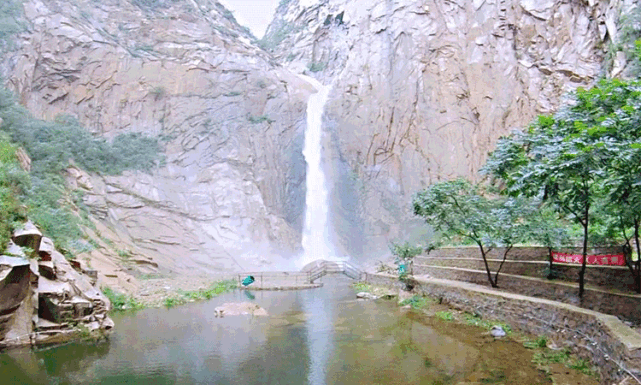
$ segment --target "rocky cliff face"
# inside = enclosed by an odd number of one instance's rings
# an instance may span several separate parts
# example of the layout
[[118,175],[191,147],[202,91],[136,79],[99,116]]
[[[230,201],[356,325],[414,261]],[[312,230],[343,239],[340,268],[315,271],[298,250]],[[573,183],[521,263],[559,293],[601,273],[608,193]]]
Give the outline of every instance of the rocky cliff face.
[[214,0],[147,1],[137,0],[24,0],[27,31],[21,34],[16,49],[2,58],[1,73],[24,104],[37,116],[49,119],[61,113],[74,115],[92,132],[110,138],[121,132],[140,132],[161,137],[166,145],[166,163],[151,174],[130,173],[117,177],[89,175],[74,167],[68,170],[69,185],[83,191],[97,228],[87,230],[100,247],[88,256],[107,284],[136,290],[132,275],[147,273],[209,273],[269,266],[299,249],[305,198],[305,165],[302,153],[306,99],[313,89],[294,74],[305,71],[333,87],[325,116],[327,169],[331,183],[334,234],[342,252],[371,259],[388,251],[385,243],[402,238],[418,238],[427,232],[411,214],[409,206],[413,192],[436,180],[462,175],[473,178],[498,137],[526,124],[539,113],[553,113],[565,92],[590,84],[601,75],[605,46],[616,34],[619,12],[632,1],[485,0],[441,2],[429,0],[297,0],[283,1],[260,49],[224,8]]
[[153,2],[115,0],[91,1],[26,0],[24,6],[28,31],[20,35],[18,49],[4,59],[4,77],[26,107],[37,116],[49,120],[60,114],[74,115],[91,131],[109,138],[123,132],[140,132],[161,138],[166,145],[165,164],[151,174],[131,173],[118,177],[89,176],[76,169],[69,169],[69,183],[85,192],[85,201],[97,221],[98,233],[93,235],[104,247],[92,253],[92,262],[100,267],[106,282],[123,286],[132,281],[121,265],[143,266],[149,272],[189,274],[248,269],[252,266],[273,264],[280,255],[289,255],[299,247],[304,205],[305,166],[302,154],[306,98],[314,88],[274,63],[266,53],[251,44],[249,32],[237,25],[231,13],[214,0],[157,1]]
[[[362,228],[369,247],[361,248],[366,255],[376,254],[384,242],[423,234],[419,226],[409,232],[411,194],[434,181],[460,176],[478,178],[477,172],[499,136],[526,125],[538,114],[549,114],[556,110],[564,94],[580,86],[590,86],[602,73],[603,49],[617,32],[616,22],[624,1],[541,1],[519,0],[432,1],[400,0],[371,1],[337,0],[304,1],[293,0],[282,5],[264,40],[270,42],[275,58],[294,70],[308,67],[333,88],[326,114],[327,128],[331,136],[327,144],[328,161],[336,182],[334,193],[335,218],[339,227]],[[357,252],[360,246],[343,237],[341,243]]]

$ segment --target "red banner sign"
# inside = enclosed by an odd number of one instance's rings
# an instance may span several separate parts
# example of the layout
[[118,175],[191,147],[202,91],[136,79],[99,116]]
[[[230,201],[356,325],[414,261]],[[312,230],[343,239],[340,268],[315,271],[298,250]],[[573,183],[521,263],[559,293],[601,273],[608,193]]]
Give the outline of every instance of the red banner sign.
[[[622,254],[617,254],[613,255],[587,255],[587,265],[604,265],[621,266],[625,266],[625,256]],[[552,252],[553,261],[559,263],[565,263],[582,264],[583,260],[583,255],[562,253],[556,252]]]

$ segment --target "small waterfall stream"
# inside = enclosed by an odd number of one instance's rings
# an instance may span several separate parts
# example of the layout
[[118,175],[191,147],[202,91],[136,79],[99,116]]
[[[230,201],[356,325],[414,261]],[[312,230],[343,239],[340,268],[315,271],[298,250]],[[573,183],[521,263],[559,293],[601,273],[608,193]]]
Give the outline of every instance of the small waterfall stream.
[[311,84],[319,91],[309,97],[307,109],[307,124],[303,154],[307,164],[306,187],[306,204],[305,225],[302,238],[303,254],[299,261],[301,267],[318,259],[333,260],[337,259],[329,234],[329,201],[329,195],[322,160],[322,118],[324,110],[331,88],[308,76],[300,75],[300,77]]

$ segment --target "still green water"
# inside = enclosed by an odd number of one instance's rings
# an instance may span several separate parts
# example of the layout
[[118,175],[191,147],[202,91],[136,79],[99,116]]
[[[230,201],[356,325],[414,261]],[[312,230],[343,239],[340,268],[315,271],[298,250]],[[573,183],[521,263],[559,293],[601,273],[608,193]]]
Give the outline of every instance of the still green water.
[[[27,349],[11,350],[0,355],[0,384],[311,384],[449,384],[470,383],[537,384],[550,383],[531,364],[531,354],[518,343],[506,340],[495,340],[478,328],[454,324],[413,312],[404,312],[392,301],[359,301],[347,278],[326,278],[322,289],[282,292],[233,292],[205,302],[194,303],[170,309],[146,309],[135,313],[114,315],[115,329],[108,342],[95,345],[77,343],[38,351]],[[223,303],[252,301],[268,311],[269,317],[233,316],[215,318],[213,309]]]

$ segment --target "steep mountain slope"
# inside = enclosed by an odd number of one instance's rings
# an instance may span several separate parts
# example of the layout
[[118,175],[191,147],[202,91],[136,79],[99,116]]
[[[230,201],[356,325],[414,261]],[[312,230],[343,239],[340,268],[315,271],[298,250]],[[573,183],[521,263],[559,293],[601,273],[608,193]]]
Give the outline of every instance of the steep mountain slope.
[[[306,101],[313,88],[294,74],[305,71],[333,87],[325,113],[325,156],[332,195],[333,231],[339,252],[370,260],[387,252],[386,243],[403,238],[419,239],[428,231],[410,214],[411,195],[427,183],[460,175],[474,177],[498,137],[528,123],[536,114],[554,112],[566,91],[591,84],[601,75],[606,46],[616,36],[618,15],[633,3],[629,0],[585,1],[478,0],[441,2],[429,0],[283,0],[265,38],[259,43],[233,19],[233,15],[214,0],[24,0],[24,28],[13,50],[1,57],[0,73],[22,102],[36,116],[50,120],[60,114],[74,115],[93,133],[111,138],[122,132],[141,132],[161,138],[165,146],[165,162],[151,173],[128,172],[120,176],[89,175],[75,166],[68,169],[68,185],[85,192],[84,198],[97,227],[86,231],[100,246],[86,255],[104,283],[136,290],[135,276],[146,274],[193,275],[203,273],[275,267],[300,251],[305,191],[305,163],[302,155]],[[612,71],[621,71],[621,59]]]
[[304,203],[304,164],[302,152],[306,98],[314,88],[272,62],[268,55],[249,43],[252,38],[246,30],[235,23],[232,14],[215,1],[160,1],[120,0],[92,1],[26,0],[24,5],[27,30],[20,35],[16,49],[4,56],[2,71],[9,86],[35,116],[49,120],[60,114],[74,115],[92,132],[110,138],[121,132],[139,132],[158,137],[166,144],[165,163],[151,174],[130,173],[117,177],[89,175],[71,168],[68,179],[73,187],[86,191],[84,201],[97,220],[98,232],[90,231],[103,247],[92,252],[90,262],[97,266],[107,283],[125,285],[130,278],[121,266],[137,266],[143,272],[193,274],[245,269],[259,265],[269,265],[299,249]]
[[325,0],[315,1],[292,0],[282,3],[263,43],[276,59],[294,70],[307,67],[334,87],[327,110],[326,125],[331,135],[327,153],[336,184],[333,193],[336,227],[362,229],[364,243],[353,241],[353,236],[336,235],[338,240],[353,254],[378,255],[386,242],[401,238],[418,237],[425,232],[419,227],[411,230],[410,196],[423,186],[440,179],[462,176],[477,178],[477,172],[499,136],[526,125],[538,114],[557,110],[563,94],[580,86],[590,86],[601,74],[605,48],[616,33],[619,12],[633,3],[620,1],[492,0],[458,1],[391,0],[379,1],[355,0]]

